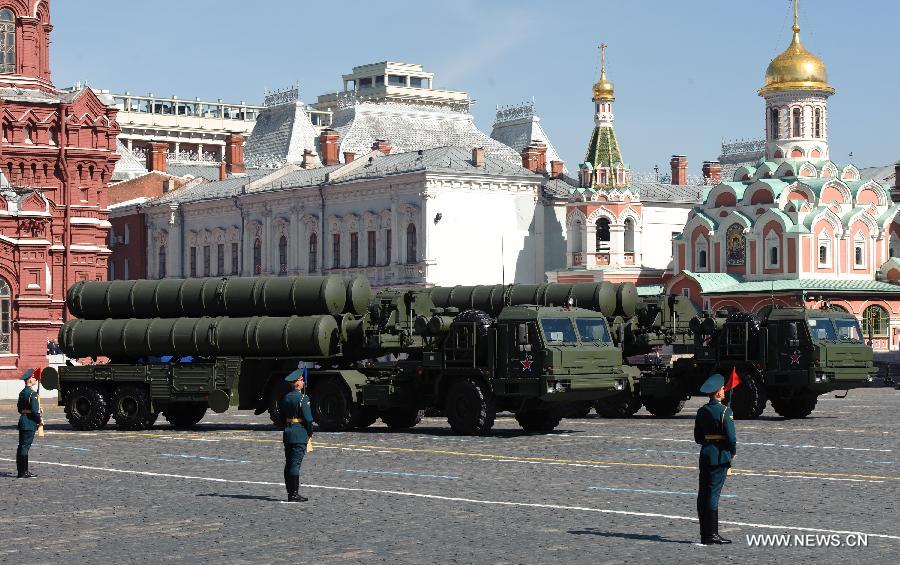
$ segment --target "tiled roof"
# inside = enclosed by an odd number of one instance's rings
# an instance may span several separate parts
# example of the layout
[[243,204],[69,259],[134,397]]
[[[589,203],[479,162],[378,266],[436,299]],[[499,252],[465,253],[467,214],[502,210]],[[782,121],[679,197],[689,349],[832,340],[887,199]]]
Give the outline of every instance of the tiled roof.
[[245,148],[245,160],[253,165],[275,168],[284,164],[301,162],[304,150],[308,149],[316,153],[315,162],[319,163],[316,151],[317,133],[309,118],[304,103],[297,101],[267,108],[260,113]]
[[545,143],[547,147],[546,160],[548,166],[551,161],[562,160],[540,123],[540,119],[537,115],[531,114],[517,119],[496,120],[493,126],[490,137],[508,146],[520,155],[524,149],[528,147],[532,141],[539,141]]
[[740,276],[727,273],[699,273],[685,270],[681,272],[696,281],[700,285],[702,293],[719,291],[718,289],[730,287],[738,283],[743,279]]
[[127,180],[141,176],[148,172],[144,163],[118,139],[116,141],[116,152],[120,155],[120,159],[116,163],[112,177],[112,181],[122,181]]
[[167,173],[173,176],[184,177],[190,176],[196,178],[201,177],[211,181],[215,181],[219,180],[219,165],[213,165],[193,164],[171,163],[167,165]]
[[677,185],[665,183],[633,181],[632,188],[639,190],[641,201],[646,202],[680,202],[699,203],[701,200],[701,192],[705,187],[701,185]]
[[822,291],[856,293],[885,293],[900,294],[900,286],[876,280],[862,279],[848,279],[844,278],[828,279],[802,278],[798,279],[786,279],[770,281],[762,281],[740,282],[727,286],[719,287],[712,290],[704,290],[705,293],[722,294],[733,294],[796,291],[817,292]]

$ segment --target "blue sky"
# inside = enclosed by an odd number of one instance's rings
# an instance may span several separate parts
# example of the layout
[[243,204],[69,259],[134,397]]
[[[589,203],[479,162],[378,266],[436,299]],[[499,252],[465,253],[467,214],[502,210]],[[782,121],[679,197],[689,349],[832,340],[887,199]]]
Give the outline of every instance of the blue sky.
[[[791,6],[789,0],[610,0],[541,2],[525,0],[455,0],[451,2],[393,0],[385,2],[277,0],[251,2],[231,0],[154,0],[150,2],[124,2],[120,0],[53,0],[53,82],[66,87],[78,80],[113,91],[259,103],[264,91],[300,82],[303,100],[341,88],[340,76],[356,65],[386,60],[419,63],[435,74],[436,88],[464,90],[479,102],[472,109],[480,129],[490,132],[496,105],[535,99],[544,127],[571,169],[583,159],[592,126],[591,84],[599,77],[598,42],[608,43],[608,76],[616,85],[616,129],[625,160],[638,172],[650,172],[655,164],[665,171],[672,153],[688,155],[691,174],[699,174],[700,162],[718,157],[721,140],[763,136],[763,100],[756,95],[768,62],[790,42]],[[894,38],[900,17],[900,2],[877,1],[805,0],[801,2],[801,35],[806,46],[825,61],[836,94],[829,102],[829,139],[833,161],[846,161],[851,150],[857,166],[884,165],[900,159],[898,93],[900,89],[900,46]]]

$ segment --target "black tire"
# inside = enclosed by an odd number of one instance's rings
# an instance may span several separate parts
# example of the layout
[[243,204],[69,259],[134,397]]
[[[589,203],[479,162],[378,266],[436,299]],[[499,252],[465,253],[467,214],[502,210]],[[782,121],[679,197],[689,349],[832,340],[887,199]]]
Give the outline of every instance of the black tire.
[[818,397],[815,395],[804,395],[786,398],[774,397],[771,400],[772,406],[775,412],[786,419],[795,419],[804,418],[810,415],[814,410],[816,406]]
[[152,413],[150,398],[146,385],[134,384],[122,384],[117,386],[113,392],[111,405],[112,409],[112,416],[119,430],[142,430],[146,428],[146,422]]
[[190,428],[199,423],[204,418],[208,406],[204,403],[192,402],[190,403],[178,403],[169,405],[163,413],[166,420],[174,427],[179,429]]
[[462,378],[451,385],[447,394],[444,412],[453,431],[462,435],[479,435],[488,434],[493,426],[496,414],[496,408],[493,395],[482,382],[469,378]]
[[280,405],[280,397],[273,391],[269,397],[267,412],[270,419],[274,426],[278,429],[284,429],[284,419],[281,414]]
[[671,418],[678,414],[684,407],[685,401],[676,397],[644,397],[642,400],[644,407],[654,416],[661,418]]
[[584,418],[588,417],[594,404],[589,401],[584,401],[582,402],[575,402],[570,405],[565,416],[568,418]]
[[376,422],[379,417],[378,409],[370,406],[364,406],[360,411],[360,415],[357,424],[357,429],[366,429]]
[[641,408],[641,398],[629,390],[627,390],[611,396],[599,399],[594,403],[594,407],[598,415],[605,418],[626,418],[635,414]]
[[105,427],[111,416],[109,405],[105,392],[102,388],[92,385],[75,385],[65,393],[65,410],[66,417],[73,429],[81,431],[91,431],[101,429]]
[[419,423],[424,415],[424,410],[419,410],[415,408],[389,408],[380,412],[380,417],[387,427],[391,429],[408,429],[412,428]]
[[[760,375],[753,373],[747,372],[742,376],[740,385],[733,390],[733,398],[730,403],[735,419],[757,419],[763,412],[767,402],[767,397],[765,387],[762,379]],[[726,400],[731,394],[731,390],[726,393]]]
[[319,382],[312,391],[310,396],[313,419],[322,431],[347,431],[356,427],[360,417],[360,408],[353,401],[350,391],[344,383],[334,378],[327,378]]
[[544,433],[552,431],[558,426],[562,418],[562,411],[555,408],[547,408],[543,409],[516,412],[515,417],[517,421],[524,431],[529,432],[540,432]]

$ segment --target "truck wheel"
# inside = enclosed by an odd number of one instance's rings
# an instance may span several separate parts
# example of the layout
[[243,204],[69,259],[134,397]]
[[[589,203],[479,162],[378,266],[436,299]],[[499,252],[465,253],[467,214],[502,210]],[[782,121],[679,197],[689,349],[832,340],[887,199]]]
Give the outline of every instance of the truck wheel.
[[515,417],[517,421],[525,432],[549,432],[554,430],[559,424],[561,420],[561,414],[559,410],[555,409],[541,409],[537,410],[533,410],[516,412]]
[[319,382],[310,394],[311,406],[314,420],[323,431],[344,431],[352,429],[356,426],[360,416],[360,409],[353,401],[351,394],[343,382],[333,378],[329,378]]
[[274,426],[278,429],[284,429],[284,419],[281,414],[280,405],[280,398],[275,394],[271,394],[269,399],[268,410],[267,408],[268,415]]
[[123,384],[116,387],[113,393],[112,404],[112,415],[118,429],[123,430],[141,430],[145,428],[145,424],[151,412],[150,396],[145,386],[134,384]]
[[65,410],[66,417],[73,429],[81,431],[87,431],[103,429],[111,416],[105,393],[100,387],[92,385],[75,385],[65,395]]
[[408,429],[413,427],[419,423],[424,415],[424,410],[419,410],[415,408],[391,408],[383,410],[379,416],[389,429]]
[[145,429],[149,429],[153,427],[159,416],[161,412],[153,412],[149,414],[145,420],[144,425]]
[[644,407],[654,416],[661,418],[671,418],[680,412],[684,408],[685,401],[675,397],[646,397],[642,399]]
[[364,406],[360,411],[359,419],[357,425],[357,429],[366,429],[376,422],[379,417],[378,409],[370,406]]
[[163,413],[166,420],[174,427],[178,429],[190,428],[194,426],[202,420],[207,410],[206,403],[192,402],[190,403],[178,403],[170,404]]
[[597,414],[605,418],[626,418],[635,414],[641,408],[641,400],[637,395],[630,391],[624,391],[611,396],[599,399],[595,401],[594,406]]
[[494,423],[496,412],[493,396],[483,383],[470,378],[463,378],[454,383],[451,387],[447,395],[444,412],[453,431],[462,435],[480,435],[489,433]]
[[587,418],[593,405],[590,401],[585,401],[583,402],[575,402],[570,405],[566,415],[567,418]]
[[[762,414],[766,405],[767,397],[764,385],[761,376],[749,372],[741,381],[740,385],[734,389],[733,399],[731,406],[735,419],[756,419]],[[730,393],[726,391],[726,400]]]
[[774,397],[771,400],[773,408],[779,415],[787,419],[805,418],[811,414],[817,405],[817,395],[804,395],[790,398]]

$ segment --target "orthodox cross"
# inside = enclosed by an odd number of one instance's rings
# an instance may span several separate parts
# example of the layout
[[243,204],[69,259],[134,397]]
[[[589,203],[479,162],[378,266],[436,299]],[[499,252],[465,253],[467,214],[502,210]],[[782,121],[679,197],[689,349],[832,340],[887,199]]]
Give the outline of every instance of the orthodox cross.
[[607,44],[600,42],[599,46],[601,53],[601,78],[605,78],[605,51]]

